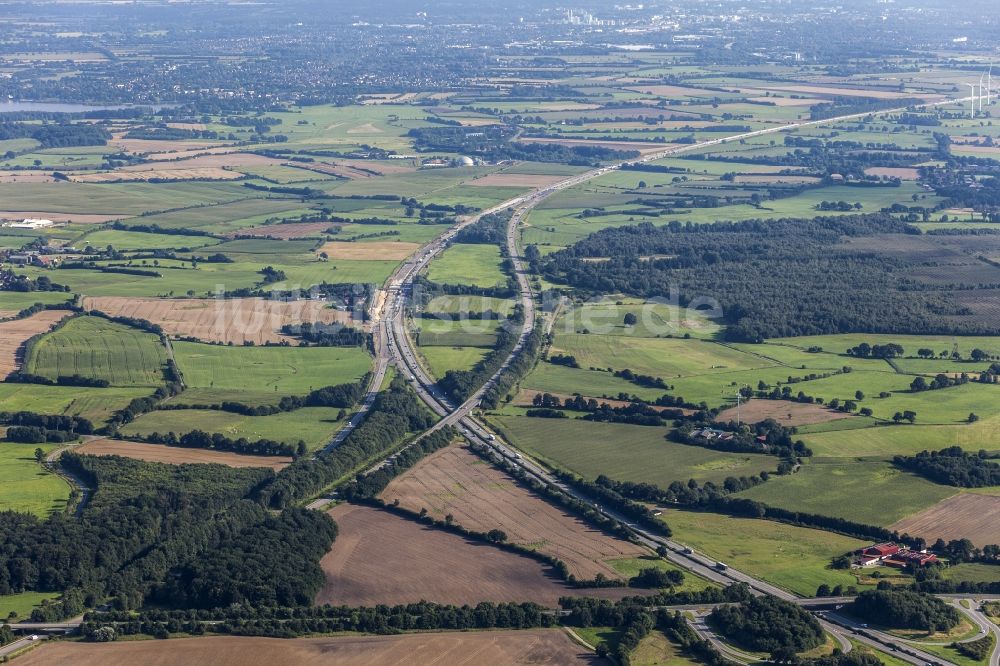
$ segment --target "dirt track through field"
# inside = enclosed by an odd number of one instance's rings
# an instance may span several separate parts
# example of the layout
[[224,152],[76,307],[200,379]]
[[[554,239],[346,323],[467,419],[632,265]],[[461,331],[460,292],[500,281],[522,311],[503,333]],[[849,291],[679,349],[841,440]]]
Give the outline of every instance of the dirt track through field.
[[215,666],[271,666],[275,664],[289,664],[297,666],[325,666],[331,664],[346,666],[398,665],[427,666],[446,664],[450,666],[472,666],[480,664],[525,665],[545,664],[552,666],[607,663],[574,642],[563,630],[554,629],[468,632],[416,633],[391,636],[373,636],[351,635],[293,639],[223,636],[192,638],[173,638],[168,641],[127,641],[111,643],[57,642],[42,646],[17,659],[18,666],[37,666],[53,664],[73,664],[77,666],[130,666],[137,664],[152,666],[186,666],[190,664],[211,664]]
[[112,455],[150,462],[154,462],[178,465],[192,463],[204,464],[211,463],[237,468],[254,467],[266,467],[278,471],[292,462],[291,457],[244,455],[231,452],[168,446],[159,444],[108,439],[95,439],[75,449],[77,453],[99,456]]
[[327,307],[324,302],[305,300],[287,302],[257,298],[235,299],[173,299],[106,297],[86,297],[83,302],[85,310],[99,310],[111,316],[143,319],[161,326],[168,335],[178,337],[192,337],[203,341],[242,344],[247,340],[259,345],[267,342],[294,341],[278,332],[282,325],[305,322],[350,324],[350,314]]
[[396,478],[381,496],[388,504],[398,499],[401,505],[415,511],[426,508],[431,516],[440,520],[450,513],[458,524],[479,532],[500,529],[507,533],[510,542],[528,546],[536,546],[539,551],[555,556],[564,561],[574,575],[581,579],[592,579],[599,573],[611,578],[621,578],[616,570],[604,561],[612,558],[637,557],[646,553],[639,546],[603,533],[575,517],[539,498],[519,485],[504,472],[488,464],[463,447],[453,446],[427,457],[402,476]]
[[394,515],[386,511],[365,506],[342,504],[328,512],[340,526],[339,534],[331,550],[320,562],[328,580],[314,602],[348,606],[410,603],[422,600],[454,604],[475,604],[481,601],[508,602],[531,601],[554,608],[560,596],[572,595],[616,598],[637,592],[629,588],[573,589],[546,572],[542,564],[531,559]]
[[914,515],[908,517],[892,525],[889,529],[922,537],[931,542],[939,538],[949,541],[955,539],[968,538],[979,547],[1000,542],[1000,496],[960,493]]
[[46,332],[55,324],[72,313],[66,310],[44,310],[29,317],[0,323],[0,379],[17,370],[23,360],[18,358],[18,352],[23,343],[33,336]]

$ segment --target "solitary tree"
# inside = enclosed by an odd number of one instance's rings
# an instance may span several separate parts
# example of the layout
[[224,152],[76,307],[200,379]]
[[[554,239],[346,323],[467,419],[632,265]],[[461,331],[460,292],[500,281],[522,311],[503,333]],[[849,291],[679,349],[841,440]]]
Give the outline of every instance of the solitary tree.
[[633,313],[630,312],[625,314],[623,321],[625,326],[634,326],[637,322],[637,316]]

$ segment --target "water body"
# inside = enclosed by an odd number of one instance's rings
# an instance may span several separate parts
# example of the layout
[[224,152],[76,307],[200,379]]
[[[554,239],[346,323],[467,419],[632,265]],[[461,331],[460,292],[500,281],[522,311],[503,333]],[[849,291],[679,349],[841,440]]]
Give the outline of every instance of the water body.
[[14,101],[9,100],[0,102],[0,113],[23,112],[75,113],[81,113],[91,111],[113,110],[129,108],[129,105],[106,106],[100,106],[70,103],[44,102]]

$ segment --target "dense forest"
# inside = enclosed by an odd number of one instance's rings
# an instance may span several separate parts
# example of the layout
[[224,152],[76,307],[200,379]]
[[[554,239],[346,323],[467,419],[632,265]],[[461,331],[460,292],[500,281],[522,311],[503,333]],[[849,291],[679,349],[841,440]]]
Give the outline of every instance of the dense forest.
[[933,481],[946,485],[969,488],[987,487],[1000,485],[1000,465],[988,459],[985,450],[976,454],[968,453],[958,446],[954,446],[938,451],[923,451],[913,456],[895,456],[893,462],[896,466],[912,471]]
[[861,593],[848,607],[852,614],[872,622],[892,628],[915,629],[930,631],[947,631],[959,624],[961,617],[958,611],[935,597],[907,590],[875,590]]
[[888,333],[997,334],[1000,328],[996,322],[952,319],[970,312],[952,302],[947,291],[936,290],[906,277],[905,272],[914,266],[904,259],[872,251],[847,249],[840,244],[843,238],[908,233],[908,225],[886,214],[811,219],[695,225],[672,222],[661,227],[648,224],[606,229],[548,257],[542,264],[546,278],[596,293],[625,293],[653,299],[677,295],[681,305],[694,307],[714,299],[722,308],[727,340],[750,342],[776,337],[856,332]]
[[710,620],[722,634],[744,648],[776,655],[789,650],[793,653],[805,651],[819,646],[825,641],[825,634],[819,623],[811,613],[796,605],[771,596],[761,596],[748,599],[735,606],[721,606],[714,609],[710,616]]
[[261,506],[243,499],[256,487],[273,477],[273,472],[265,469],[233,469],[216,465],[160,465],[113,457],[93,457],[64,453],[62,465],[87,481],[94,492],[78,517],[59,512],[44,520],[14,511],[0,514],[0,595],[26,591],[63,592],[62,601],[35,612],[46,620],[75,614],[107,597],[114,597],[118,608],[139,607],[156,584],[165,579],[170,568],[202,553],[236,534],[263,522],[268,516]]

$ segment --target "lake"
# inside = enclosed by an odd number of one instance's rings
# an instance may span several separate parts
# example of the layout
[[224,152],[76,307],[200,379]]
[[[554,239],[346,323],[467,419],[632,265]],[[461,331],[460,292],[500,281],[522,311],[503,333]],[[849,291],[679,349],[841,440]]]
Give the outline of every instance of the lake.
[[0,113],[23,112],[77,113],[90,111],[109,110],[127,108],[127,105],[107,106],[98,106],[70,103],[31,102],[29,101],[8,101],[4,102],[0,102]]

